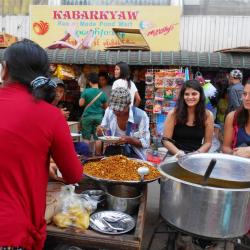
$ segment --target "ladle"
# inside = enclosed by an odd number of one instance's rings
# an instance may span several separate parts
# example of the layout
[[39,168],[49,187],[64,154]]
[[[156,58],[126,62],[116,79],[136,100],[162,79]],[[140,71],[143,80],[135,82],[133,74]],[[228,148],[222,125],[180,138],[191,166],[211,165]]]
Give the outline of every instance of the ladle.
[[144,178],[145,175],[149,174],[150,171],[148,167],[144,166],[143,167],[139,167],[137,170],[137,171],[141,178],[141,182],[143,182]]
[[210,177],[211,174],[215,166],[217,161],[215,160],[217,159],[212,159],[210,162],[204,175],[203,185],[206,185],[209,177]]

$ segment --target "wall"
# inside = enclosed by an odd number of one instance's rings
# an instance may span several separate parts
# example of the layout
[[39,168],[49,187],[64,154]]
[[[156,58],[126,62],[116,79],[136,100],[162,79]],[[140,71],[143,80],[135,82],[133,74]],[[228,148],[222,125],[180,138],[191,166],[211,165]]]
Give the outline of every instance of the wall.
[[[181,50],[185,50],[197,52],[212,52],[221,49],[233,47],[244,46],[250,46],[250,34],[249,30],[250,22],[250,16],[199,16],[183,16],[181,19],[181,25],[180,44]],[[19,37],[24,37],[29,38],[29,16],[7,16],[5,17],[0,17],[0,30],[4,30],[8,33],[15,35]]]
[[249,31],[250,21],[250,16],[183,16],[181,20],[181,32],[180,37],[181,50],[185,50],[197,52],[212,52],[221,49],[242,46],[250,46],[250,35]]

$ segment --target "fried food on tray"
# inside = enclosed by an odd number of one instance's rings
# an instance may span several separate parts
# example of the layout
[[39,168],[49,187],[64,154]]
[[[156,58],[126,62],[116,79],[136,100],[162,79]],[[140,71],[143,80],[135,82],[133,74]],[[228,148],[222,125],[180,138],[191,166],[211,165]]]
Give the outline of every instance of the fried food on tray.
[[140,177],[137,171],[138,167],[147,166],[150,170],[149,174],[144,177],[145,180],[157,179],[160,175],[159,171],[154,167],[144,162],[133,160],[121,155],[114,155],[116,156],[111,156],[100,161],[96,162],[90,162],[84,165],[84,171],[87,175],[102,179],[116,180],[123,181],[139,181]]

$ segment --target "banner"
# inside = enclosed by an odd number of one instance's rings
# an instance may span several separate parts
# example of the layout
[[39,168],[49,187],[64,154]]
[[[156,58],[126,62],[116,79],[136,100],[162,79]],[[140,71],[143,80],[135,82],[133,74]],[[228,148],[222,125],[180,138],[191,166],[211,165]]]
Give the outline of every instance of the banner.
[[[151,51],[179,51],[180,17],[181,11],[179,7],[173,6],[88,6],[84,5],[78,6],[62,6],[32,5],[30,10],[31,26],[31,39],[45,48],[71,48],[75,49],[86,48],[90,48],[96,50],[102,50],[111,46],[119,46],[124,43],[130,45],[136,44],[135,40],[144,40]],[[126,29],[131,30],[137,30],[139,34],[127,36]],[[120,33],[118,37],[113,30],[122,29],[125,33]],[[141,37],[139,39],[134,36]]]

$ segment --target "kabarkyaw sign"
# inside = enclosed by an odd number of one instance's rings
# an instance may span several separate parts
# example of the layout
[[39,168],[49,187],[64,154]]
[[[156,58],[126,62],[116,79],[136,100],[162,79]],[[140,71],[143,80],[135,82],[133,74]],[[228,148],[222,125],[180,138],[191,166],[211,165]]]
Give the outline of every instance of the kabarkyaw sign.
[[[102,50],[114,46],[119,46],[123,44],[130,45],[135,45],[139,40],[143,41],[147,44],[151,51],[179,51],[180,19],[181,11],[179,7],[173,6],[82,6],[60,6],[32,5],[30,10],[31,26],[31,39],[45,48],[72,48],[74,49],[89,48],[97,50]],[[136,30],[140,34],[127,34],[126,29],[131,30]],[[117,36],[113,30],[120,29],[123,31]]]

